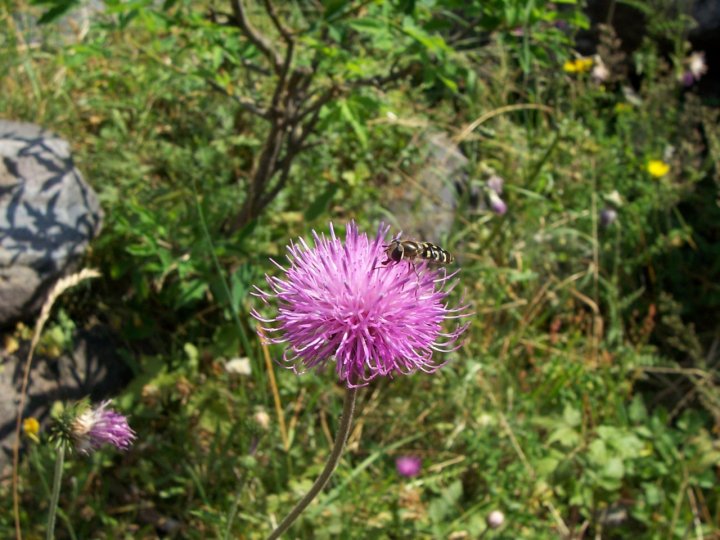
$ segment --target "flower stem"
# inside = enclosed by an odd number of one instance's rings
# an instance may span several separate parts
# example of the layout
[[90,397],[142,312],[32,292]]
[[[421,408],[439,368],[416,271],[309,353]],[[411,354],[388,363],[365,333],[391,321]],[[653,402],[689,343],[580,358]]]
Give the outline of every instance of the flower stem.
[[52,540],[54,537],[54,531],[59,499],[60,489],[63,471],[65,448],[65,444],[60,444],[57,449],[57,454],[55,466],[52,490],[47,522],[46,540]]
[[320,492],[324,488],[339,462],[341,455],[350,432],[354,411],[357,392],[357,387],[347,389],[344,401],[343,410],[338,430],[331,453],[323,470],[309,491],[296,505],[285,518],[271,534],[267,540],[274,540],[279,538],[294,522]]

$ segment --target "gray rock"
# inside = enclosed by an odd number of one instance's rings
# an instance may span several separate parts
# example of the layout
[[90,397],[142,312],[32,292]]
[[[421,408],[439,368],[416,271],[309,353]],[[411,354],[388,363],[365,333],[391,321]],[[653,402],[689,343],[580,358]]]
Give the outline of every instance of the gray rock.
[[[464,180],[464,170],[469,160],[462,154],[457,145],[444,132],[434,132],[429,134],[422,140],[425,163],[416,178],[403,184],[402,189],[390,194],[388,206],[403,232],[403,238],[410,239],[438,242],[450,232],[454,218],[457,200],[457,185]],[[392,230],[393,235],[400,231]]]
[[95,194],[74,166],[67,142],[35,125],[0,120],[0,326],[33,316],[40,307],[48,290],[57,279],[70,270],[86,250],[88,244],[101,230],[102,212]]

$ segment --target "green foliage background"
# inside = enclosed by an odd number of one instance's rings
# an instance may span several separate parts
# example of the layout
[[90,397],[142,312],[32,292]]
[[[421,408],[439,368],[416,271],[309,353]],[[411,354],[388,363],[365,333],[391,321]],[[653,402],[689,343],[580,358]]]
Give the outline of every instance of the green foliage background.
[[[7,116],[51,127],[73,143],[76,163],[100,195],[106,218],[87,262],[105,276],[78,300],[66,299],[46,340],[73,321],[74,326],[109,325],[121,338],[135,378],[115,404],[129,415],[139,441],[127,455],[106,451],[67,462],[57,536],[76,538],[228,537],[262,538],[303,493],[323,466],[343,398],[330,373],[296,375],[275,369],[290,445],[281,437],[262,349],[250,317],[252,285],[259,285],[291,239],[354,219],[371,232],[382,219],[407,232],[429,216],[411,216],[407,224],[394,212],[396,198],[411,197],[453,214],[452,228],[433,239],[456,254],[462,269],[459,291],[476,311],[466,344],[438,374],[381,381],[365,390],[347,453],[331,484],[292,530],[300,538],[511,538],[606,537],[679,538],[717,535],[720,396],[717,385],[718,225],[719,112],[677,82],[689,50],[686,36],[691,20],[648,9],[647,35],[640,48],[627,56],[610,30],[601,28],[598,52],[611,75],[600,83],[589,72],[567,73],[562,65],[576,56],[574,35],[589,24],[576,2],[451,0],[275,3],[280,17],[296,34],[296,65],[314,69],[313,92],[337,91],[321,110],[308,147],[295,157],[287,183],[267,207],[244,226],[233,228],[269,125],[242,104],[265,104],[277,83],[262,53],[231,23],[231,3],[108,1],[85,30],[66,19],[81,8],[76,2],[4,3],[0,106]],[[417,180],[427,166],[427,136],[444,131],[468,158],[466,186],[453,209],[439,193],[420,189]],[[43,443],[31,446],[22,468],[22,524],[32,538],[43,532],[53,451]],[[490,174],[503,176],[508,213],[495,216],[482,201]],[[246,2],[253,25],[283,51],[283,40],[262,5]],[[420,476],[406,480],[395,473],[394,456],[420,455],[424,465]],[[249,357],[254,372],[241,378],[224,370],[228,358]],[[501,529],[488,530],[485,516],[497,508],[507,517]],[[649,160],[664,160],[671,172],[657,179],[646,170]],[[606,228],[599,221],[600,210],[613,207],[619,218]],[[2,537],[12,535],[12,515],[0,514]],[[259,410],[271,415],[269,428],[257,421]],[[395,69],[403,75],[378,83]]]

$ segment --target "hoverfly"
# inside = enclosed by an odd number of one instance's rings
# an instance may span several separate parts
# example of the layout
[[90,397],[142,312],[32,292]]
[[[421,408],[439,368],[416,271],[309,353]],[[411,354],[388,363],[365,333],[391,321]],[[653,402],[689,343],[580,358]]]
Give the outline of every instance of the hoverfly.
[[397,237],[384,247],[387,258],[382,264],[387,265],[391,263],[398,263],[404,260],[412,263],[420,261],[426,261],[430,263],[445,265],[454,262],[454,256],[446,250],[430,242],[418,242],[410,240],[399,240]]

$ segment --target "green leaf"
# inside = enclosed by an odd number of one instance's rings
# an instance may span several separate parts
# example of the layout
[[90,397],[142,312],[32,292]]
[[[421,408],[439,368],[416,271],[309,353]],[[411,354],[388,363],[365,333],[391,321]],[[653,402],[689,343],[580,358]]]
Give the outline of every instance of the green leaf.
[[376,19],[366,18],[364,19],[353,20],[348,22],[348,26],[359,32],[374,36],[379,34],[388,32],[388,26],[383,22]]
[[615,480],[619,480],[623,478],[625,474],[625,469],[624,464],[622,458],[614,457],[609,459],[603,468],[602,471],[603,476],[607,479]]
[[591,462],[597,465],[604,465],[608,461],[609,457],[607,448],[605,443],[600,439],[596,439],[591,442],[588,448],[588,456]]
[[30,3],[33,5],[49,6],[49,9],[42,15],[38,21],[41,25],[49,23],[61,17],[73,7],[79,4],[78,0],[36,0]]
[[456,82],[450,79],[439,74],[437,74],[438,79],[449,89],[454,93],[458,93],[458,87]]
[[337,192],[339,188],[338,184],[334,183],[328,183],[323,191],[312,203],[307,209],[304,214],[305,221],[311,221],[318,217],[327,210],[329,204]]
[[342,100],[339,104],[342,117],[351,125],[363,149],[366,149],[368,145],[368,141],[366,129],[359,121],[347,100]]
[[559,442],[562,446],[569,447],[576,446],[580,441],[580,434],[574,429],[566,425],[555,430],[548,438],[548,443]]
[[581,411],[577,409],[568,404],[565,405],[563,412],[563,419],[567,425],[573,427],[577,427],[581,425],[582,417]]

